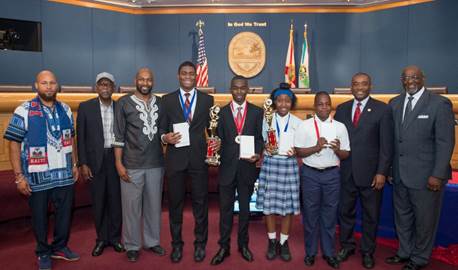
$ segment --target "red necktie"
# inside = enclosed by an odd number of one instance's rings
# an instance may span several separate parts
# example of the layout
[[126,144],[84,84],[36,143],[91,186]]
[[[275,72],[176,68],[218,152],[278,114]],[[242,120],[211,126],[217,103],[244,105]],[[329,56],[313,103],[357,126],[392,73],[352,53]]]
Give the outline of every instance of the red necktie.
[[186,111],[189,111],[187,122],[188,120],[188,123],[191,123],[192,119],[192,108],[190,108],[190,101],[189,99],[190,93],[186,93],[184,94],[186,98],[185,103],[185,107]]
[[241,112],[243,108],[241,106],[237,108],[238,111],[236,117],[236,121],[238,125],[241,125],[242,119],[242,114]]
[[359,102],[358,101],[357,106],[354,113],[353,122],[354,127],[357,127],[358,125],[358,123],[360,118],[361,112],[361,108],[360,110],[361,103]]

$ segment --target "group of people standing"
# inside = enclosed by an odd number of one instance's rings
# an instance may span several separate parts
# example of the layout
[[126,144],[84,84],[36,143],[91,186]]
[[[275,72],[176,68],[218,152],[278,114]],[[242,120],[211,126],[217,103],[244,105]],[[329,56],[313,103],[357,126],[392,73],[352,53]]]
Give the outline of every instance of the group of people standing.
[[[248,79],[236,75],[231,81],[232,100],[220,110],[217,130],[218,140],[207,141],[222,156],[218,172],[220,248],[209,262],[213,265],[221,264],[230,253],[234,201],[238,200],[240,209],[237,243],[239,253],[244,260],[251,262],[255,259],[249,247],[249,204],[255,182],[259,178],[256,206],[265,214],[267,237],[266,259],[272,260],[278,257],[287,262],[292,259],[288,243],[293,216],[302,212],[305,248],[304,265],[313,266],[320,245],[322,257],[330,267],[336,268],[357,251],[353,233],[356,216],[356,200],[360,200],[362,211],[362,236],[360,246],[362,266],[369,269],[374,267],[375,242],[383,189],[386,181],[392,181],[395,221],[400,247],[395,255],[384,260],[389,264],[403,264],[403,270],[418,270],[428,263],[433,247],[445,185],[451,176],[450,160],[454,145],[454,116],[450,100],[425,90],[423,72],[417,66],[408,66],[403,71],[400,79],[405,91],[387,104],[370,97],[371,79],[367,73],[357,73],[352,77],[351,88],[354,99],[338,105],[333,118],[331,98],[327,92],[315,93],[313,118],[302,120],[291,113],[298,99],[287,83],[283,83],[270,94],[275,113],[271,124],[264,119],[263,110],[245,100],[249,91]],[[136,91],[115,101],[110,98],[115,89],[115,78],[107,72],[97,74],[95,88],[99,97],[80,103],[76,124],[76,144],[72,113],[67,105],[56,100],[58,85],[55,75],[49,71],[41,71],[36,78],[37,97],[20,105],[15,111],[4,136],[10,143],[10,157],[19,193],[29,196],[39,269],[51,269],[52,259],[78,260],[80,256],[68,248],[74,182],[81,178],[90,182],[97,237],[92,256],[100,256],[108,245],[118,252],[126,252],[128,261],[138,261],[141,248],[163,257],[167,252],[160,244],[163,175],[167,177],[167,192],[172,250],[169,257],[174,264],[180,262],[183,256],[182,232],[186,182],[190,180],[194,226],[194,260],[199,263],[205,259],[208,236],[208,166],[205,162],[207,147],[206,129],[210,121],[209,111],[214,103],[214,97],[196,90],[196,67],[187,60],[178,67],[177,78],[181,88],[161,97],[153,95],[154,77],[151,69],[141,68],[135,76]],[[240,135],[253,136],[255,154],[247,158],[240,158]],[[49,201],[54,205],[56,224],[53,243],[47,242],[47,213]],[[273,131],[278,145],[289,147],[284,152],[268,142],[268,132]],[[340,224],[340,251],[335,248],[336,225]],[[280,231],[277,237],[276,216],[281,217]],[[255,164],[262,158],[262,164],[259,175]]]

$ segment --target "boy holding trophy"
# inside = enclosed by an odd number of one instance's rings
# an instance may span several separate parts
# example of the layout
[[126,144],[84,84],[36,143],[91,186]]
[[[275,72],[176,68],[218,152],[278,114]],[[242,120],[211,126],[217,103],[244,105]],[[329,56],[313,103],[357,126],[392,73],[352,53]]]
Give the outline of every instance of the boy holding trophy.
[[220,237],[219,242],[220,248],[216,255],[212,259],[211,264],[216,265],[222,263],[226,257],[230,255],[230,237],[232,229],[233,217],[233,210],[236,191],[237,191],[240,208],[239,218],[238,239],[238,249],[243,259],[249,262],[253,261],[253,255],[248,246],[249,239],[248,234],[249,210],[249,203],[257,176],[256,161],[259,160],[263,148],[262,129],[262,121],[263,113],[262,109],[250,103],[246,102],[246,96],[249,90],[247,79],[241,76],[235,76],[231,81],[231,92],[233,100],[221,109],[220,118],[217,129],[217,133],[221,140],[221,164],[219,168]]

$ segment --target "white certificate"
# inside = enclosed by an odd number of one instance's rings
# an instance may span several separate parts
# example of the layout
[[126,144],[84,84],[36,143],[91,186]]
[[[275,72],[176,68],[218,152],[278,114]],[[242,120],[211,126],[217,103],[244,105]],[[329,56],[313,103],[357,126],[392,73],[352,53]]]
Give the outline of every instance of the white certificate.
[[242,135],[240,137],[240,158],[251,158],[255,153],[254,136]]
[[279,141],[279,147],[278,151],[279,155],[282,155],[287,156],[288,154],[287,152],[291,150],[293,148],[294,144],[294,133],[290,132],[282,132]]
[[173,124],[173,132],[176,133],[176,132],[180,133],[181,137],[180,141],[174,146],[178,148],[181,147],[189,146],[190,145],[189,126],[188,122],[182,122],[184,123],[179,123]]
[[326,123],[321,123],[321,125],[320,136],[325,138],[329,144],[336,139],[337,135],[336,127],[330,123],[328,123],[324,122]]

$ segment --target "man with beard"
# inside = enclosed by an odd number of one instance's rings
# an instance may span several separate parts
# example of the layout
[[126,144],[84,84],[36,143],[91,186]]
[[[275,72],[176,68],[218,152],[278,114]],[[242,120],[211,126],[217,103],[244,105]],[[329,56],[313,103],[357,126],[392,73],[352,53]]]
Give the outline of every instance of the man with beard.
[[375,264],[373,255],[375,251],[377,227],[379,218],[383,187],[391,165],[393,146],[393,122],[391,109],[387,104],[370,97],[371,85],[371,77],[365,73],[357,73],[352,77],[351,88],[354,99],[346,102],[337,107],[334,119],[344,123],[349,133],[351,153],[349,158],[341,161],[341,189],[339,219],[340,223],[340,242],[342,247],[337,258],[342,262],[355,253],[356,243],[353,235],[356,222],[356,203],[358,196],[362,207],[362,231],[361,244],[362,264],[364,268],[369,269],[373,268]]
[[113,75],[106,72],[103,72],[97,75],[95,89],[99,96],[81,103],[78,109],[77,122],[77,134],[79,163],[82,178],[91,184],[92,205],[94,214],[95,224],[97,235],[96,244],[92,252],[92,256],[100,256],[103,252],[105,246],[112,246],[116,252],[121,252],[124,250],[123,246],[120,242],[122,221],[120,187],[119,177],[116,170],[112,145],[114,141],[113,127],[114,123],[114,110],[116,106],[116,102],[112,100],[112,94],[115,88],[115,81]]
[[405,92],[390,101],[394,119],[394,146],[393,173],[393,193],[394,211],[396,230],[399,241],[399,247],[395,256],[390,257],[385,260],[387,264],[405,264],[402,270],[416,270],[425,266],[429,261],[434,243],[439,220],[443,196],[446,183],[451,177],[451,170],[450,161],[455,142],[454,123],[454,115],[451,102],[446,98],[424,89],[424,74],[418,66],[408,66],[402,71],[401,80]]
[[160,245],[161,208],[163,167],[163,154],[158,129],[159,117],[161,108],[160,98],[152,94],[153,82],[153,75],[151,69],[143,68],[137,72],[135,80],[136,90],[133,94],[127,95],[120,98],[115,109],[115,123],[114,127],[115,141],[113,145],[115,149],[115,162],[117,171],[121,179],[121,188],[123,227],[122,233],[124,245],[127,251],[127,257],[129,261],[134,262],[138,259],[139,251],[142,246],[147,250],[160,256],[165,255],[165,251]]
[[[208,237],[208,167],[205,161],[207,147],[205,131],[210,119],[209,110],[213,103],[213,97],[195,89],[196,79],[196,68],[192,62],[186,61],[179,66],[177,76],[180,85],[179,89],[163,97],[163,112],[161,124],[161,129],[168,133],[162,134],[162,141],[168,144],[166,154],[166,170],[168,182],[168,193],[170,228],[172,239],[172,245],[171,262],[178,263],[182,258],[184,243],[182,239],[183,209],[185,197],[186,178],[190,176],[191,180],[192,205],[195,222],[194,260],[199,263],[205,259],[205,249]],[[190,145],[181,147],[176,146],[182,138],[182,134],[173,131],[176,124],[188,128]]]
[[[4,138],[10,141],[10,160],[15,176],[17,188],[20,193],[28,197],[29,205],[32,213],[32,225],[37,243],[35,252],[38,258],[39,269],[51,269],[52,265],[51,258],[75,261],[79,259],[79,255],[71,251],[67,246],[70,229],[72,204],[74,193],[74,183],[78,178],[76,151],[74,141],[73,117],[69,106],[56,100],[56,95],[58,88],[56,77],[52,72],[45,70],[37,74],[35,85],[38,94],[34,99],[25,102],[16,108],[5,133]],[[48,244],[48,206],[50,202],[54,207],[55,214],[54,237],[52,244]]]

